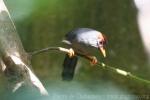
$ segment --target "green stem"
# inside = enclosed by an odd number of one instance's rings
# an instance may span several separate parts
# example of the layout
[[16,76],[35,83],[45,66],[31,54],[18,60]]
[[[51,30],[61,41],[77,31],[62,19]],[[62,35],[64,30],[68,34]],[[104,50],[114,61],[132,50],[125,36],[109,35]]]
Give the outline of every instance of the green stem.
[[150,84],[150,81],[139,77],[135,75],[134,75],[129,72],[116,68],[113,67],[105,64],[103,63],[98,63],[97,66],[102,67],[104,69],[106,69],[114,72],[123,76],[134,79],[135,80],[148,84]]

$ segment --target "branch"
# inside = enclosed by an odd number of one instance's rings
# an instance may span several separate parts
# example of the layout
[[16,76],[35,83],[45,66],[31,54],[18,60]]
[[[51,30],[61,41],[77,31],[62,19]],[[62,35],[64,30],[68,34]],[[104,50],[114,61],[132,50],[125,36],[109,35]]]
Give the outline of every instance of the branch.
[[[131,78],[140,82],[142,82],[150,85],[150,80],[147,80],[137,76],[131,73],[118,68],[113,67],[105,64],[106,63],[100,62],[99,61],[96,65],[99,67],[103,68],[104,69],[118,74],[124,76],[128,78]],[[88,57],[84,55],[78,54],[78,55],[91,61],[92,61],[92,58]]]
[[70,49],[68,49],[61,47],[49,47],[35,51],[28,53],[32,56],[36,55],[46,52],[53,50],[54,51],[58,51],[66,53],[70,53]]
[[[104,69],[118,74],[124,76],[128,78],[131,78],[138,81],[145,83],[150,85],[150,81],[137,76],[131,73],[117,68],[107,65],[106,64],[102,62],[98,62],[96,65],[99,67],[103,68]],[[31,56],[39,54],[50,51],[50,50],[54,50],[66,53],[70,54],[68,53],[70,53],[70,49],[65,48],[61,47],[50,47],[46,48],[39,50],[29,53]],[[86,59],[92,61],[92,58],[79,54],[75,54]]]
[[131,78],[138,81],[145,83],[150,85],[150,81],[137,76],[131,73],[117,68],[107,65],[106,64],[102,62],[98,62],[97,66],[102,67],[100,68],[106,69],[110,71],[114,72],[120,75],[124,76],[128,78]]

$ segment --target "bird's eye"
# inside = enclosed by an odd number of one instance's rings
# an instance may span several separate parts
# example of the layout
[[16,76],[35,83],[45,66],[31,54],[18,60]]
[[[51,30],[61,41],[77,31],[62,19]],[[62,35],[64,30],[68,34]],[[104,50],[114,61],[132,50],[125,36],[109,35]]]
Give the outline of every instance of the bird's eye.
[[101,41],[100,40],[99,45],[105,46],[103,45],[106,45],[106,41]]
[[103,42],[102,41],[98,42],[102,45],[103,45]]

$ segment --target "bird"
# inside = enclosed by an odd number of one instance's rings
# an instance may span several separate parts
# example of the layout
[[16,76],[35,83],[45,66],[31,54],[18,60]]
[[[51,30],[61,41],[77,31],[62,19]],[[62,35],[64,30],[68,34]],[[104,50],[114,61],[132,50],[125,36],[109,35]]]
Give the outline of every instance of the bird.
[[73,79],[76,65],[78,60],[78,56],[82,56],[90,60],[91,64],[97,64],[97,59],[94,55],[93,50],[99,50],[102,54],[105,58],[106,57],[105,46],[107,42],[106,36],[100,32],[96,30],[89,28],[78,28],[69,32],[65,35],[65,39],[61,41],[71,48],[69,49],[72,50],[72,53],[68,54],[66,54],[63,64],[62,76],[62,80],[67,81],[71,81]]

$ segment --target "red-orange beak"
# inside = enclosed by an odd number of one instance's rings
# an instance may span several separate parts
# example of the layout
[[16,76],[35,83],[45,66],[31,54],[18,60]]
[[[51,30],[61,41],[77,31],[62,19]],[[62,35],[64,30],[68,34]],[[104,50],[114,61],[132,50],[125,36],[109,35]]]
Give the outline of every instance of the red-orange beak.
[[104,57],[106,57],[106,53],[104,47],[99,47],[100,50]]

